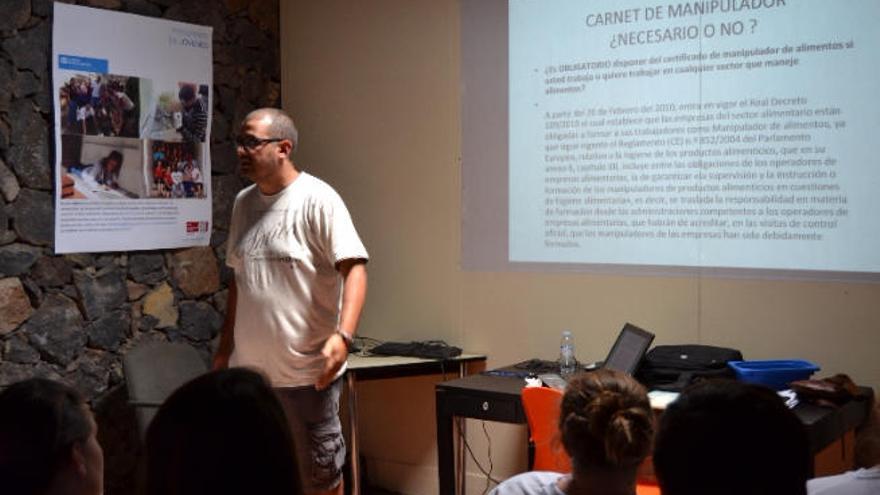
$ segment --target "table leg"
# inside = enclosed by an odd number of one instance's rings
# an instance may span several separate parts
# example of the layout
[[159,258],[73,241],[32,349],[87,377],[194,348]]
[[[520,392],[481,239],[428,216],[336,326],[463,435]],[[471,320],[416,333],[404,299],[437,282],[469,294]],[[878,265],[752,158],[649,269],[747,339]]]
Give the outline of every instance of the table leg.
[[453,416],[446,406],[445,401],[445,391],[437,389],[435,393],[435,402],[437,431],[438,465],[439,491],[440,495],[455,495],[455,481],[453,436],[454,432],[453,425]]
[[361,479],[360,478],[358,424],[357,414],[356,373],[350,370],[346,374],[348,393],[349,417],[350,425],[350,442],[351,476],[351,495],[360,495],[361,491],[360,486]]
[[[456,481],[457,493],[461,495],[465,495],[466,485],[466,458],[465,451],[466,429],[466,418],[458,418],[454,425],[457,431],[455,435],[457,456],[456,457]],[[467,364],[463,362],[459,362],[459,378],[463,378],[466,374]]]

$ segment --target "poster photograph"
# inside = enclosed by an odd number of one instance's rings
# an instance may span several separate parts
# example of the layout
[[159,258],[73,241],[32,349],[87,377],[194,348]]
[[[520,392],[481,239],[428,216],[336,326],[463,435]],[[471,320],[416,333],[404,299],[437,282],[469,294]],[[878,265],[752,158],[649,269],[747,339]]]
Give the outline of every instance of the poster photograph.
[[143,154],[140,140],[128,138],[112,138],[97,136],[63,135],[61,151],[61,198],[65,200],[87,199],[94,200],[135,199],[147,196],[143,172]]
[[[53,30],[53,73],[55,106],[56,178],[55,253],[143,250],[208,245],[211,231],[210,143],[212,83],[212,31],[209,27],[90,8],[56,3]],[[85,33],[79,26],[96,23],[113,27],[114,37],[105,43],[95,43],[94,33]]]
[[75,74],[59,88],[59,107],[62,113],[61,129],[63,134],[84,134],[110,136],[139,137],[138,121],[139,111],[139,78],[104,74]]

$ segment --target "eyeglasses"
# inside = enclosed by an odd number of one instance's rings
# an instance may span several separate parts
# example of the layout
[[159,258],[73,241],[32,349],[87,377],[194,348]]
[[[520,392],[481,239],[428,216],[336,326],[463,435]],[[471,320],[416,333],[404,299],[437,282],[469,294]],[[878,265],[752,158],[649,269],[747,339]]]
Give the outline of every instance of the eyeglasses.
[[259,138],[249,135],[235,137],[235,144],[249,151],[252,151],[266,144],[286,140],[281,138]]

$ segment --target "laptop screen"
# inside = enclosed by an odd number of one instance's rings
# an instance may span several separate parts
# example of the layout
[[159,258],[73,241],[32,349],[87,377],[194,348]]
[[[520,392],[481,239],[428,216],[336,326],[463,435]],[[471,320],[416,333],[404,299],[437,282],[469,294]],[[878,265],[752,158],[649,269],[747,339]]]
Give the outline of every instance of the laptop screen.
[[602,368],[617,370],[631,374],[635,372],[642,358],[655,337],[655,335],[627,322],[621,331],[602,366]]

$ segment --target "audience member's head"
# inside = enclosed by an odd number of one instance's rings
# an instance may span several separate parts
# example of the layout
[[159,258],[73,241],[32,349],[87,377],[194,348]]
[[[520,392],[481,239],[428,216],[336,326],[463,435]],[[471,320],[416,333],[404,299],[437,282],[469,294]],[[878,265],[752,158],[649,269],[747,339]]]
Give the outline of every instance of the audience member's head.
[[629,375],[611,370],[599,370],[594,372],[579,374],[570,380],[562,400],[559,424],[563,445],[570,456],[575,473],[598,469],[605,470],[631,470],[633,475],[638,466],[650,452],[654,428],[653,414],[644,388]]
[[875,466],[880,466],[880,402],[875,400],[869,417],[865,424],[857,433],[855,447],[855,463],[857,467],[869,468]]
[[148,429],[146,441],[146,494],[151,495],[215,495],[248,493],[293,495],[302,493],[297,472],[292,440],[282,408],[266,380],[257,372],[241,368],[232,368],[208,373],[187,383],[172,394],[160,408]]
[[12,384],[0,393],[0,490],[4,493],[27,495],[42,495],[60,493],[84,495],[97,495],[103,492],[103,452],[96,439],[97,427],[90,409],[78,392],[68,386],[47,379],[35,378]]
[[811,462],[805,429],[801,422],[774,391],[760,386],[725,380],[702,382],[686,390],[662,414],[656,440],[653,460],[656,473],[664,495],[700,495],[709,494],[800,495],[806,493],[805,483],[811,471]]

